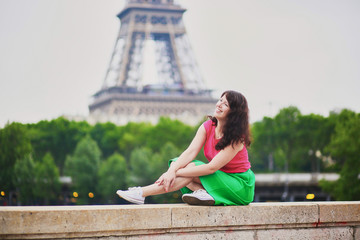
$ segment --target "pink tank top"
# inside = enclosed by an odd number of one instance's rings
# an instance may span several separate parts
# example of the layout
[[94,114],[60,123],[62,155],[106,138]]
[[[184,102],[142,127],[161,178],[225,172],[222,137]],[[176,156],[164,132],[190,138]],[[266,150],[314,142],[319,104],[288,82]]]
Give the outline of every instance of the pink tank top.
[[[227,173],[238,173],[245,172],[252,167],[248,159],[248,153],[246,147],[244,146],[242,150],[237,153],[234,158],[223,167],[220,170]],[[211,120],[209,120],[203,123],[203,124],[206,130],[206,141],[204,147],[204,154],[208,161],[210,162],[220,151],[219,151],[215,149],[215,145],[219,142],[220,139],[216,139],[215,136],[215,127],[216,127]]]

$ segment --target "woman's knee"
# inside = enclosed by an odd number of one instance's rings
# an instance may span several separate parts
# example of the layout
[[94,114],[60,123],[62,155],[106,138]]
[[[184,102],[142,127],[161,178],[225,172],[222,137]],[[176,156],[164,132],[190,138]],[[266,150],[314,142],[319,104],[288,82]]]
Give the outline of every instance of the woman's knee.
[[201,181],[199,177],[195,177],[191,180],[194,182],[198,184],[201,184],[202,185]]
[[191,167],[195,167],[196,166],[195,163],[191,162],[189,164],[184,167],[186,168]]

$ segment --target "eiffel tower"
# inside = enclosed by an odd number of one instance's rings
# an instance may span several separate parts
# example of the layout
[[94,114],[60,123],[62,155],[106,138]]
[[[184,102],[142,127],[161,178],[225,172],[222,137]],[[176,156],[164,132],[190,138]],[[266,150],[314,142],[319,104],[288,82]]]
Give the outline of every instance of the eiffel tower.
[[174,0],[129,0],[121,12],[117,16],[120,20],[121,24],[109,66],[101,89],[93,95],[93,102],[89,105],[90,121],[95,122],[111,121],[117,124],[125,124],[130,121],[138,122],[143,121],[155,123],[162,116],[168,116],[182,121],[189,124],[196,124],[208,114],[212,114],[216,102],[211,95],[211,90],[207,89],[197,66],[186,32],[182,18],[185,9],[174,3]]

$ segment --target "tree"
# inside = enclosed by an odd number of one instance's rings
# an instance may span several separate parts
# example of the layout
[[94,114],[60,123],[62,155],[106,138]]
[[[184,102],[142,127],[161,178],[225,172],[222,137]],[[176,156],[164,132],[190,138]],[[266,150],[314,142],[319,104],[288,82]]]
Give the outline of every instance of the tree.
[[130,122],[123,127],[122,126],[120,130],[118,143],[119,151],[126,159],[130,159],[130,155],[131,153],[134,149],[144,147],[148,141],[152,141],[148,136],[150,135],[149,130],[154,127],[151,124],[147,123],[138,123]]
[[22,124],[18,123],[7,124],[3,129],[0,129],[0,182],[1,190],[9,192],[15,189],[15,185],[13,181],[15,175],[14,168],[15,170],[15,165],[18,160],[22,160],[26,157],[28,158],[30,153],[32,152],[32,148],[28,134],[27,130]]
[[[153,175],[152,182],[153,182],[160,177],[163,173],[167,171],[168,167],[168,164],[169,160],[179,156],[180,155],[182,151],[179,150],[173,143],[169,142],[165,143],[160,152],[152,155],[149,168],[152,169],[151,174]],[[180,202],[180,198],[179,200],[180,195],[179,194],[175,192],[176,193],[169,193],[155,196],[151,196],[147,201],[154,203],[167,203]]]
[[153,179],[160,177],[161,174],[167,171],[168,167],[168,164],[169,160],[179,156],[180,155],[182,151],[179,150],[174,144],[170,142],[166,142],[163,146],[160,152],[155,154],[152,154],[151,160],[149,164],[149,167],[154,170],[152,171]]
[[106,123],[98,123],[91,129],[90,134],[92,138],[93,139],[98,143],[99,147],[101,150],[104,158],[107,158],[112,155],[115,151],[119,151],[118,143],[121,137],[121,128],[116,126],[115,124],[108,122]]
[[154,170],[151,166],[151,162],[153,154],[155,154],[149,149],[144,147],[142,148],[138,148],[134,150],[131,152],[129,168],[130,168],[129,183],[129,185],[134,186],[143,186],[151,184],[155,181],[157,176],[154,176]]
[[114,203],[116,195],[115,193],[117,189],[125,189],[128,185],[127,186],[128,172],[127,165],[124,157],[117,153],[115,153],[105,160],[107,161],[102,162],[98,172],[98,176],[99,180],[97,188],[105,203]]
[[251,145],[249,149],[249,156],[252,167],[258,171],[273,171],[274,167],[273,156],[276,151],[274,126],[275,124],[273,119],[268,117],[264,117],[262,121],[256,122],[252,126],[252,135],[254,140]]
[[98,169],[100,164],[101,152],[96,142],[87,134],[76,146],[75,151],[73,156],[68,156],[65,162],[65,173],[70,176],[71,176],[73,184],[73,188],[79,195],[79,203],[89,203],[88,195],[90,192],[94,192],[97,184],[97,177]]
[[20,205],[31,205],[34,203],[35,195],[34,187],[35,183],[35,177],[34,179],[35,171],[35,164],[32,158],[31,154],[28,154],[22,158],[17,160],[14,167],[14,173],[13,180],[16,190],[16,191],[19,195],[18,198]]
[[34,155],[35,159],[39,159],[43,158],[46,153],[50,152],[54,158],[55,162],[59,169],[61,174],[63,173],[63,169],[66,156],[73,153],[76,145],[90,130],[90,125],[86,122],[80,122],[70,121],[62,117],[49,121],[41,121],[35,124],[30,124],[27,126],[29,130],[29,134],[31,139],[31,143],[34,149]]
[[296,150],[300,160],[293,164],[296,169],[301,169],[301,171],[312,172],[320,172],[322,166],[322,162],[317,154],[325,155],[325,151],[324,148],[329,144],[331,135],[334,130],[334,126],[329,119],[319,115],[313,114],[303,115],[299,116],[297,127],[297,146]]
[[34,187],[36,196],[42,203],[47,205],[52,201],[56,200],[59,196],[61,188],[59,169],[57,167],[51,154],[52,153],[47,153],[41,160],[35,163],[35,183]]
[[252,126],[253,141],[250,149],[249,150],[250,160],[255,170],[266,171],[266,170],[271,171],[275,170],[278,171],[296,171],[297,169],[298,154],[296,150],[298,149],[297,139],[299,118],[301,115],[300,111],[295,107],[291,106],[286,108],[281,109],[279,113],[272,119],[265,116],[262,121],[254,123]]
[[[299,110],[295,106],[291,106],[286,108],[281,109],[279,113],[275,116],[274,120],[275,126],[274,125],[275,135],[275,142],[278,148],[275,154],[275,160],[279,166],[283,165],[285,169],[285,173],[286,172],[296,169],[293,166],[295,161],[297,160],[295,153],[296,145],[297,125],[298,119],[301,114]],[[280,159],[282,161],[276,161]]]
[[146,146],[151,149],[155,152],[159,152],[166,142],[171,142],[176,144],[177,148],[184,150],[190,143],[195,134],[196,130],[193,128],[183,123],[178,120],[172,120],[169,118],[161,117],[157,125],[150,129],[147,135],[148,138],[146,142]]
[[321,184],[325,191],[332,193],[336,200],[360,200],[360,143],[360,114],[357,114],[349,110],[343,110],[339,115],[336,123],[334,136],[333,134],[330,144],[327,146],[327,150],[330,152],[332,157],[336,159],[338,165],[342,165],[340,173],[340,178],[335,182],[330,182],[322,181]]

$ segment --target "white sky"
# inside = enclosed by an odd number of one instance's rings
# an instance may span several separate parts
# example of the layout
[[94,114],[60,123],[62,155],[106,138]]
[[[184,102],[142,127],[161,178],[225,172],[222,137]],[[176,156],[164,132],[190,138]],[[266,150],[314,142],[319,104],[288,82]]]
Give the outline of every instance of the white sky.
[[[292,105],[297,106],[303,114],[315,113],[327,116],[329,111],[348,108],[360,113],[360,1],[355,0],[179,0],[180,5],[188,9],[184,15],[184,19],[194,52],[204,78],[209,88],[215,89],[218,93],[228,89],[238,90],[246,96],[250,105],[252,122],[259,120],[264,116],[274,116],[280,108]],[[8,121],[35,122],[45,119],[52,119],[62,115],[87,115],[90,96],[100,89],[103,82],[120,24],[116,14],[124,7],[124,0],[0,0],[0,128]]]

